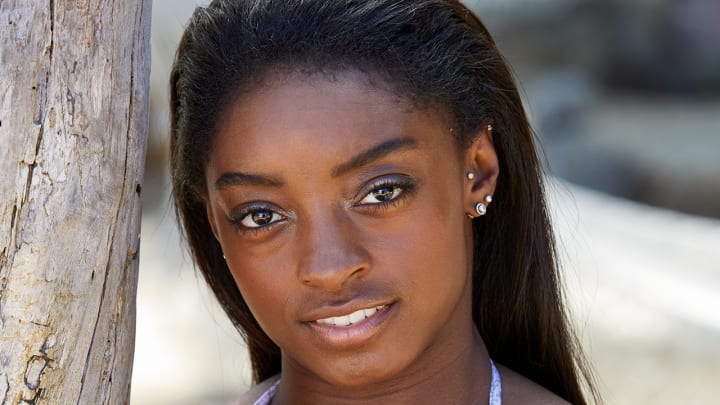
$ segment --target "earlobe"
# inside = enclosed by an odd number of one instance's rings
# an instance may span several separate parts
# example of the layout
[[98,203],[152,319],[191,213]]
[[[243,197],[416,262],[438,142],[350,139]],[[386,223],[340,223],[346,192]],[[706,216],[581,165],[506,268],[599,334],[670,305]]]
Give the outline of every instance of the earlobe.
[[465,155],[466,175],[465,198],[465,203],[467,215],[472,218],[479,216],[485,215],[493,198],[499,171],[499,165],[497,156],[492,139],[492,125],[488,125],[477,135],[468,148]]

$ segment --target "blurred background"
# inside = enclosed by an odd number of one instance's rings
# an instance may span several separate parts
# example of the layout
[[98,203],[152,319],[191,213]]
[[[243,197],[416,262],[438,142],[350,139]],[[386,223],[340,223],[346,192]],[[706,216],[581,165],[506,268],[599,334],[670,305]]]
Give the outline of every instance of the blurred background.
[[[572,317],[594,368],[606,404],[713,404],[720,396],[720,157],[720,3],[716,0],[481,0],[467,1],[489,28],[516,73],[534,127],[542,143],[547,162],[549,198],[558,235]],[[250,374],[243,344],[192,267],[181,240],[169,202],[167,81],[172,58],[184,25],[196,5],[208,3],[189,0],[153,0],[151,134],[147,160],[138,294],[137,337],[132,396],[132,404],[201,404],[221,402],[247,389]]]

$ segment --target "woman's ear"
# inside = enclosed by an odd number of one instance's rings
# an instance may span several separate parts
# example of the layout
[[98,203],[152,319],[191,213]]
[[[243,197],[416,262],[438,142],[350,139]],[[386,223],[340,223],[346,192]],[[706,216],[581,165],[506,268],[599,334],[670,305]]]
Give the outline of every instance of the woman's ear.
[[466,212],[469,217],[473,218],[484,215],[492,201],[494,194],[499,171],[498,159],[496,154],[492,137],[492,125],[488,125],[481,130],[475,137],[468,148],[466,149],[464,162],[465,166],[466,184],[464,189],[465,195],[465,202]]

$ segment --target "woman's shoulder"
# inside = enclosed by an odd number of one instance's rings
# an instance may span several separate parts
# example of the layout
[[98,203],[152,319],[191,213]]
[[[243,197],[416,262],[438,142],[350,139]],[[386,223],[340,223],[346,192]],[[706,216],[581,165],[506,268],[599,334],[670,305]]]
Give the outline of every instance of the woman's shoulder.
[[259,383],[252,387],[245,393],[239,397],[230,402],[229,402],[224,405],[252,405],[266,392],[277,382],[281,375],[276,375]]
[[496,364],[502,380],[502,402],[507,405],[520,404],[542,404],[553,405],[568,404],[570,403],[542,386],[502,365]]

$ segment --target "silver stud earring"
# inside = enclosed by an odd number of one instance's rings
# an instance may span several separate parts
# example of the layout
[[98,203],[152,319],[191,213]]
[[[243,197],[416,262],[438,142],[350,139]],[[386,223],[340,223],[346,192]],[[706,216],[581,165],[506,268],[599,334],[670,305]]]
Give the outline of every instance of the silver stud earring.
[[492,125],[488,125],[487,128],[487,129],[490,133],[493,129],[493,126]]
[[472,172],[468,172],[466,175],[467,179],[469,180],[473,180],[475,178],[475,174]]
[[493,200],[493,199],[492,195],[489,194],[485,196],[484,201],[488,204],[490,204]]
[[223,253],[223,259],[226,260],[226,257]]
[[487,212],[487,207],[484,203],[480,202],[476,204],[475,209],[478,215],[481,216],[485,215]]

